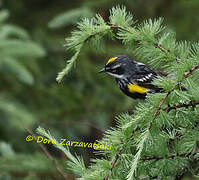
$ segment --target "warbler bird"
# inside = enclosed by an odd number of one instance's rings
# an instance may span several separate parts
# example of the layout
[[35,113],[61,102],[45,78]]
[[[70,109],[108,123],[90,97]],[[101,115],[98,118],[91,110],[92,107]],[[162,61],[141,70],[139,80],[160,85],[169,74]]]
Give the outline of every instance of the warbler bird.
[[160,92],[161,89],[151,84],[152,80],[158,76],[158,75],[165,76],[166,76],[166,74],[155,71],[151,69],[144,64],[140,62],[134,61],[136,60],[131,60],[128,56],[124,55],[119,55],[109,59],[107,63],[105,64],[104,68],[99,71],[99,73],[101,73],[105,72],[114,77],[115,77],[116,81],[116,82],[123,93],[124,93],[128,96],[134,99],[145,99],[147,93],[153,93]]

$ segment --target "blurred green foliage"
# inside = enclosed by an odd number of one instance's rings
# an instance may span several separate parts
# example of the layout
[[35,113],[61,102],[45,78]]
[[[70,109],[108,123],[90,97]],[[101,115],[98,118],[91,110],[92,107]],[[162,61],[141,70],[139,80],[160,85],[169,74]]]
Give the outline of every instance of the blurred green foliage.
[[[112,41],[109,39],[101,43],[106,47],[101,50],[96,50],[90,46],[86,46],[78,58],[77,63],[73,69],[59,85],[56,81],[57,73],[66,65],[66,60],[71,58],[73,51],[66,52],[64,46],[66,37],[70,36],[70,32],[74,27],[75,23],[84,17],[90,17],[97,12],[106,20],[109,15],[109,9],[113,6],[120,4],[127,6],[129,10],[133,13],[136,19],[141,20],[163,16],[165,25],[166,24],[176,31],[178,40],[188,40],[197,42],[199,39],[198,18],[199,6],[199,1],[195,0],[124,0],[102,0],[98,1],[88,0],[60,1],[48,0],[19,0],[15,1],[7,0],[1,1],[0,22],[0,78],[1,82],[0,107],[0,138],[1,142],[0,149],[1,154],[0,159],[0,179],[60,179],[59,173],[53,168],[53,164],[47,159],[37,144],[31,142],[27,143],[24,137],[28,134],[25,130],[25,127],[29,127],[33,130],[39,125],[51,130],[57,137],[66,138],[70,140],[75,140],[93,141],[102,137],[104,130],[111,126],[115,126],[114,116],[121,112],[132,111],[137,102],[130,99],[122,94],[116,86],[113,79],[107,76],[98,75],[97,71],[101,68],[108,58],[118,54],[126,54],[133,57],[132,50],[124,48],[119,41]],[[80,149],[72,149],[78,154],[82,154],[88,165],[90,157],[94,157],[93,153],[79,148]],[[50,146],[48,146],[49,151],[57,158],[62,159],[62,155]],[[17,164],[17,168],[12,167]],[[64,170],[66,166],[61,166]]]

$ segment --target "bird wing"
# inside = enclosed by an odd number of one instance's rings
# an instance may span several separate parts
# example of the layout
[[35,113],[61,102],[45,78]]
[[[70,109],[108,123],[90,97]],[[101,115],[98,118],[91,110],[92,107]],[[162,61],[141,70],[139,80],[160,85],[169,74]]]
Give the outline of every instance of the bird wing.
[[139,86],[140,88],[144,88],[147,89],[147,92],[154,92],[159,89],[158,88],[151,84],[152,80],[156,77],[157,77],[158,74],[156,72],[149,68],[145,65],[141,63],[140,63],[135,66],[135,70],[131,76],[130,75],[130,80],[131,84],[135,84]]
[[138,83],[143,84],[150,83],[157,75],[157,73],[143,64],[139,64],[135,66],[135,70],[131,77],[131,80],[133,80]]

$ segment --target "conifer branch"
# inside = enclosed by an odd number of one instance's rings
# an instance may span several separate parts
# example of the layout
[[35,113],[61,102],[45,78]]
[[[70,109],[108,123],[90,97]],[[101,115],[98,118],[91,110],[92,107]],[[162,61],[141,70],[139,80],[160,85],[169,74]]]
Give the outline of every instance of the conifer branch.
[[160,49],[161,51],[165,53],[169,53],[170,51],[171,50],[167,50],[160,44],[154,44],[155,47]]
[[169,94],[174,90],[172,90],[168,92],[167,93],[162,99],[161,102],[156,110],[154,114],[155,118],[159,113],[160,111],[162,106],[167,98],[168,98]]
[[[179,85],[179,83],[177,83],[172,90],[168,91],[166,94],[162,99],[154,114],[154,118],[153,119],[149,124],[148,128],[146,129],[150,130],[152,128],[152,124],[153,122],[159,114],[161,109],[162,109],[162,107],[164,103],[168,97],[171,93],[173,90],[174,92],[175,87]],[[199,65],[197,65],[194,67],[189,71],[184,74],[184,78],[186,78],[194,71],[199,68]],[[159,48],[162,52],[167,53],[171,52],[170,51],[165,49],[161,44],[154,44],[155,47]],[[129,30],[123,27],[121,27],[113,24],[112,23],[111,28],[117,28],[117,29],[119,28],[128,32],[130,32]],[[191,101],[190,103],[185,105],[185,104],[178,105],[177,108],[190,106],[194,106],[194,104]],[[180,59],[176,57],[176,61],[179,62]],[[103,180],[108,180],[108,175],[107,177]],[[176,107],[171,107],[170,111],[172,108],[176,109],[174,108]],[[194,102],[196,103],[195,105],[198,104],[198,102]],[[116,156],[117,157],[118,153]],[[172,155],[171,158],[173,157]],[[141,151],[140,149],[139,151]],[[144,142],[143,143],[144,145]]]
[[[170,53],[170,50],[169,49],[165,49],[161,44],[154,44],[155,47],[160,49],[162,52],[166,53]],[[180,63],[179,62],[182,60],[180,58],[176,57],[176,62]]]
[[[66,180],[69,178],[67,176],[59,166],[56,160],[48,151],[45,146],[41,143],[39,143],[39,145],[42,150],[46,155],[53,163],[53,164],[62,177]],[[38,137],[34,133],[30,128],[26,128],[26,129],[31,135],[34,139],[36,141]]]
[[[136,109],[135,117],[122,121],[122,130],[115,131],[114,129],[103,141],[113,137],[113,138],[118,139],[122,135],[125,139],[129,137],[131,132],[131,137],[135,132],[135,137],[130,139],[133,141],[129,145],[135,147],[135,152],[133,153],[129,150],[126,152],[132,155],[125,162],[131,161],[131,168],[126,176],[128,180],[132,180],[134,178],[140,178],[140,171],[135,172],[140,166],[143,161],[169,159],[174,159],[177,157],[182,157],[187,159],[193,155],[195,144],[198,140],[197,129],[190,133],[190,128],[187,132],[187,123],[186,118],[189,119],[194,113],[193,122],[197,123],[195,112],[188,109],[183,115],[179,110],[179,117],[184,116],[180,122],[176,122],[176,126],[170,126],[168,121],[172,114],[160,113],[162,111],[169,111],[184,107],[186,108],[191,106],[194,107],[199,104],[199,100],[189,102],[189,98],[194,99],[196,91],[191,92],[189,96],[185,93],[183,93],[183,87],[180,86],[180,83],[185,81],[185,78],[189,77],[193,72],[199,69],[199,65],[197,65],[187,72],[189,59],[193,65],[198,57],[199,45],[192,46],[186,42],[178,43],[172,33],[163,31],[164,27],[162,27],[162,19],[154,20],[154,21],[150,19],[135,27],[132,26],[133,22],[133,16],[123,7],[116,7],[111,10],[110,21],[108,25],[102,18],[101,24],[93,21],[87,20],[79,24],[80,26],[79,30],[68,39],[68,48],[73,48],[77,51],[76,46],[81,44],[82,46],[89,40],[99,39],[108,33],[115,34],[116,38],[126,44],[133,42],[137,44],[135,51],[137,55],[145,59],[150,59],[151,66],[154,64],[153,68],[163,67],[170,68],[171,71],[176,73],[176,78],[178,82],[164,78],[157,82],[157,86],[162,87],[166,92],[160,100],[158,95],[154,94],[154,97],[148,99],[150,103],[145,103]],[[102,177],[101,172],[97,170],[103,166],[97,162],[95,167],[91,167],[91,175],[82,171],[87,180],[90,177],[96,177],[96,179],[104,178],[104,180],[119,178],[115,173],[120,155],[124,153],[123,148],[119,148],[115,154],[115,151],[109,163],[110,167],[107,174]],[[181,148],[180,151],[171,145],[171,146],[166,157],[164,153],[159,155],[158,157],[154,156],[154,151],[149,148],[149,143],[155,146],[158,148],[163,138],[164,140],[163,150],[168,148],[168,136],[170,141],[174,140],[177,141],[185,140],[185,145],[182,143],[177,144],[177,148]],[[168,128],[169,130],[162,133],[160,138],[159,134],[151,133],[152,126],[158,118],[157,126],[153,126],[153,130],[163,131]],[[175,165],[179,168],[184,167],[185,162],[179,160],[179,164]],[[175,94],[174,90],[179,90],[177,98],[171,99],[170,96]],[[172,102],[172,106],[166,107],[168,98]],[[175,101],[177,99],[178,103],[187,99],[187,103],[176,104]],[[149,158],[144,156],[146,149],[147,149]],[[193,82],[193,87],[197,89],[196,84]],[[157,177],[165,175],[163,174],[159,175],[154,173]],[[68,70],[67,68],[63,74],[64,76]],[[179,132],[179,127],[182,127],[182,131]],[[156,139],[158,141],[151,141],[152,138]],[[179,135],[184,137],[176,139]],[[146,165],[149,170],[151,165]],[[182,154],[174,154],[174,152],[178,152]],[[168,63],[164,60],[168,58]],[[151,109],[155,113],[151,114]],[[132,129],[132,128],[136,129],[132,132]],[[150,177],[150,173],[146,174]],[[180,61],[183,63],[178,63]],[[61,80],[63,76],[59,79]],[[104,167],[105,172],[106,167]],[[113,167],[115,171],[113,172]]]
[[[111,164],[111,173],[116,164],[121,154],[123,149],[121,148],[119,148],[119,150]],[[104,180],[108,180],[109,178],[109,173],[104,179]]]
[[186,158],[184,157],[190,156],[188,157],[193,156],[191,157],[195,156],[198,152],[197,151],[191,154],[184,153],[182,154],[175,154],[168,156],[162,157],[154,156],[141,158],[140,160],[145,161],[155,160],[156,161],[166,159],[173,159],[179,157]]
[[175,110],[179,108],[184,108],[182,107],[188,108],[189,106],[196,107],[194,106],[199,105],[199,100],[195,101],[191,101],[188,103],[183,103],[176,105],[172,106],[168,106],[168,107],[161,109],[168,112],[172,110]]
[[[110,27],[112,29],[120,29],[130,33],[132,32],[127,28],[113,24],[111,24]],[[170,50],[165,49],[162,45],[158,43],[159,44],[154,44],[154,47],[159,48],[162,52],[167,53],[171,52],[170,51]],[[137,34],[140,34],[141,35],[138,31]],[[177,58],[176,58],[176,59],[180,60]]]
[[[170,53],[170,50],[163,47],[163,45],[159,43],[152,44],[155,45],[153,46],[159,49],[163,52],[166,53]],[[113,24],[111,24],[110,27],[112,29],[120,29],[130,33],[132,33],[129,29],[124,27]],[[179,62],[181,61],[181,59],[177,57],[176,56],[176,61]],[[137,32],[138,35],[141,35],[140,32]],[[134,31],[136,31],[135,28]]]
[[113,24],[111,24],[110,27],[112,29],[118,29],[116,30],[120,29],[130,33],[132,32],[127,28]]
[[[163,105],[165,101],[173,90],[175,89],[175,87],[179,85],[179,83],[177,83],[173,89],[170,91],[168,91],[166,95],[162,98],[161,102],[156,110],[154,114],[154,118],[150,124],[148,128],[151,129],[152,127],[152,123],[155,119],[158,114],[159,114],[161,109],[162,109],[162,105]],[[163,109],[164,110],[170,111],[170,110],[179,108],[191,106],[194,107],[194,106],[199,104],[199,101],[191,101],[191,102],[187,104],[185,103],[180,104],[175,106],[168,107]],[[190,75],[197,69],[199,68],[199,65],[194,66],[191,70],[187,71],[189,72],[184,73],[184,78],[186,78]]]
[[84,43],[86,43],[91,39],[99,34],[103,33],[101,32],[96,32],[90,35],[85,39],[78,43],[73,45],[73,46],[68,47],[68,50],[76,48],[78,46],[83,46]]
[[159,105],[154,114],[154,118],[153,119],[150,123],[148,127],[148,129],[149,131],[152,127],[153,122],[159,114],[162,107],[162,106],[168,97],[170,93],[174,90],[174,87],[171,91],[167,92],[167,93],[162,99]]
[[112,171],[120,156],[122,152],[122,148],[120,148],[114,159],[112,163],[111,170]]
[[184,74],[184,78],[186,78],[190,75],[196,70],[199,69],[199,65],[194,66],[191,70],[190,70]]
[[[152,120],[149,124],[148,128],[146,129],[151,130],[152,126],[153,123],[157,116],[159,115],[160,111],[161,110],[164,103],[168,97],[171,93],[173,90],[174,92],[175,87],[179,85],[179,83],[177,83],[172,90],[168,91],[166,94],[162,99],[154,114],[154,118]],[[193,69],[189,71],[189,73],[186,72],[184,75],[186,79],[196,68],[199,68],[199,67],[195,66],[196,67],[192,68]],[[193,106],[199,103],[197,100],[194,105],[193,102],[191,102],[189,103],[191,107],[192,106]],[[179,108],[182,106],[188,106],[186,105],[182,104],[184,105],[179,105],[178,109]],[[141,150],[142,149],[138,150],[141,151]],[[146,141],[146,138],[145,139]],[[144,145],[144,142],[143,143]]]
[[[135,29],[130,26],[128,27],[120,25],[114,24],[112,24],[108,25],[108,24],[104,22],[104,25],[107,26],[103,29],[97,30],[89,34],[87,33],[85,38],[84,39],[80,38],[79,34],[81,33],[81,34],[85,32],[81,32],[82,30],[81,28],[79,32],[78,33],[78,40],[74,38],[73,40],[73,35],[71,38],[67,38],[67,49],[73,49],[77,48],[79,50],[76,50],[76,54],[79,54],[81,47],[89,40],[98,35],[103,34],[107,34],[108,31],[115,29],[119,29],[133,34],[136,33],[137,36],[141,36],[142,35],[139,31]],[[59,73],[58,72],[58,76],[56,79],[59,83],[63,79],[64,75],[66,75],[69,71],[71,68],[73,63],[70,63]],[[171,51],[165,49],[161,44],[154,44],[153,43],[154,47],[159,48],[162,52],[167,53]],[[93,26],[93,28],[100,28],[101,23],[100,25],[94,23],[91,18],[90,22]],[[77,59],[77,55],[74,55],[71,60],[73,59],[73,62]],[[77,47],[80,46],[79,48]],[[115,33],[114,31],[113,33]],[[177,57],[176,59],[178,59]],[[79,40],[80,39],[82,40]]]

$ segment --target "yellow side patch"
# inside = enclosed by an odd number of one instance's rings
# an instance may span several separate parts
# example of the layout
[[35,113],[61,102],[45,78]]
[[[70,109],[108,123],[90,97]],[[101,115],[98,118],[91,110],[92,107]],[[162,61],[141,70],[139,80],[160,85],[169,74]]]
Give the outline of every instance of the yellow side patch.
[[147,89],[139,86],[140,85],[134,84],[129,84],[128,87],[129,91],[133,93],[146,93],[147,91]]
[[114,57],[110,59],[109,59],[107,63],[108,64],[116,60],[118,57]]

